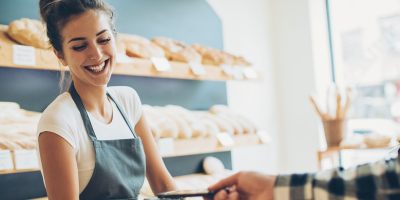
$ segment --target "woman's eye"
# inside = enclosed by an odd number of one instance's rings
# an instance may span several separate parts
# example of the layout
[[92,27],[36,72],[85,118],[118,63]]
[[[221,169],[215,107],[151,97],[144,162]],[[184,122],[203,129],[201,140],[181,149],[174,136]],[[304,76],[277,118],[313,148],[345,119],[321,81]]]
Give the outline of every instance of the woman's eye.
[[106,39],[100,41],[100,43],[104,44],[110,41],[111,39],[110,38],[106,38]]
[[79,51],[85,49],[86,45],[82,45],[84,46],[72,47],[73,50],[75,50]]

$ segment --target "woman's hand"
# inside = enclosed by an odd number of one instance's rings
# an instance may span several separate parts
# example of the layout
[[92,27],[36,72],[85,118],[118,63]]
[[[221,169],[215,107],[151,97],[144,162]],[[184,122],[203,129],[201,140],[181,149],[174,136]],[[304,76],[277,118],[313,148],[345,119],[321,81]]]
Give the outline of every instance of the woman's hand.
[[[267,175],[256,172],[240,172],[223,180],[208,188],[210,190],[220,190],[214,197],[214,200],[239,200],[237,199],[246,200],[273,200],[273,192],[274,186],[277,176],[275,175]],[[225,190],[221,190],[227,187],[229,187],[229,195]]]

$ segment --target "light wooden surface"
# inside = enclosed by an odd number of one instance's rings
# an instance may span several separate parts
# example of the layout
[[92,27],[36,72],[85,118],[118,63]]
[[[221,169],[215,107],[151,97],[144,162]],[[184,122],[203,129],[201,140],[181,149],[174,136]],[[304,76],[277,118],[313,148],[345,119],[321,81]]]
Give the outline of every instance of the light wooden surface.
[[364,144],[358,148],[351,148],[335,147],[326,148],[328,149],[325,151],[319,151],[318,154],[318,166],[321,171],[322,168],[321,163],[323,159],[327,158],[331,159],[334,168],[337,167],[339,167],[340,159],[340,151],[343,150],[350,149],[357,150],[376,149],[391,149],[395,147],[400,144],[397,142],[393,142],[386,146],[374,147],[369,147]]
[[[204,65],[207,74],[201,76],[193,74],[188,64],[189,63],[169,61],[173,70],[170,72],[161,72],[157,71],[149,59],[133,58],[134,63],[124,64],[119,64],[117,63],[112,74],[127,75],[157,77],[167,78],[184,79],[204,80],[221,81],[234,80],[232,76],[226,75],[219,66],[208,65]],[[12,58],[12,45],[17,43],[11,40],[6,32],[8,25],[0,25],[0,67],[7,67],[21,68],[36,69],[59,70],[61,69],[68,71],[68,67],[63,67],[51,50],[41,49],[35,49],[36,53],[36,66],[14,65]],[[261,73],[258,79],[248,79],[244,78],[244,81],[262,81]]]
[[245,134],[243,135],[236,135],[232,136],[233,140],[235,141],[235,145],[231,146],[225,147],[221,145],[216,137],[197,138],[185,139],[180,139],[174,140],[175,149],[175,153],[172,155],[166,155],[162,157],[166,157],[181,156],[185,155],[198,154],[215,152],[228,151],[236,147],[249,146],[262,144],[257,134]]

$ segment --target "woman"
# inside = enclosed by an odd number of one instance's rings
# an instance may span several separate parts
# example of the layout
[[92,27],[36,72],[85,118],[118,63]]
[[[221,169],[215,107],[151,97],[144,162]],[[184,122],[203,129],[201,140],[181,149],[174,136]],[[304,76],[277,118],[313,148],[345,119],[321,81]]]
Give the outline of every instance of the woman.
[[177,189],[160,156],[142,110],[140,100],[136,92],[128,87],[106,87],[116,63],[116,33],[113,22],[113,9],[100,0],[40,0],[39,6],[42,19],[46,24],[48,37],[56,55],[64,67],[68,66],[73,80],[68,92],[64,92],[46,108],[40,120],[37,131],[41,170],[43,175],[49,199],[61,200],[122,199],[136,199],[146,176],[154,193],[169,191]]

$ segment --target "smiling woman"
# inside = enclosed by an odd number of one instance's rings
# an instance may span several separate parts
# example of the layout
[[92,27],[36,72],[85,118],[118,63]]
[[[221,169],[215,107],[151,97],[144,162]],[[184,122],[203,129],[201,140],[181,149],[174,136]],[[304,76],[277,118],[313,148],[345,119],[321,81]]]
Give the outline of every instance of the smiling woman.
[[175,183],[165,167],[153,138],[142,110],[142,106],[136,91],[128,87],[107,87],[112,71],[115,66],[116,48],[115,38],[116,34],[113,23],[113,12],[111,7],[99,0],[41,0],[39,4],[42,18],[47,27],[47,33],[56,55],[64,67],[68,66],[73,81],[68,91],[58,96],[46,109],[43,113],[37,129],[38,147],[40,158],[40,165],[49,199],[87,200],[96,199],[136,199],[146,175],[154,193],[176,190]]

